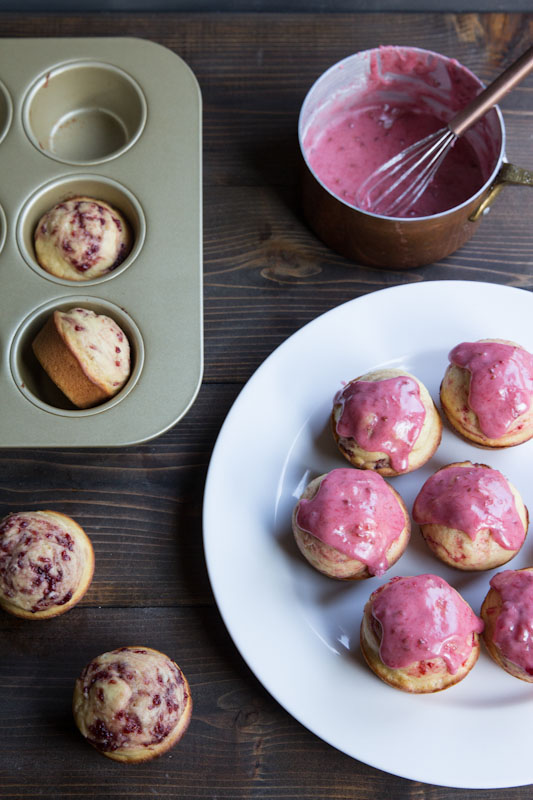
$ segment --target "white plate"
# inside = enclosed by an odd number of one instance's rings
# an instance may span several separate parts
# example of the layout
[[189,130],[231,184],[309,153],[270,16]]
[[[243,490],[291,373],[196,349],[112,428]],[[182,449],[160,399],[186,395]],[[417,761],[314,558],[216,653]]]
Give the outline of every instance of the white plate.
[[[287,711],[322,739],[347,754],[377,768],[413,780],[464,788],[495,788],[533,783],[532,734],[533,687],[506,674],[483,651],[473,671],[459,684],[435,695],[410,695],[386,686],[364,665],[359,646],[359,629],[363,606],[372,590],[393,576],[436,572],[455,586],[478,613],[493,572],[465,573],[448,568],[428,553],[416,525],[407,552],[385,576],[354,583],[335,582],[313,571],[299,554],[292,539],[290,518],[294,504],[310,478],[346,463],[334,445],[328,420],[334,394],[344,382],[376,367],[400,366],[423,380],[436,402],[449,351],[458,342],[493,337],[515,340],[533,352],[533,296],[524,290],[474,282],[438,281],[393,287],[349,302],[317,318],[284,342],[259,368],[238,397],[221,430],[209,467],[204,504],[204,540],[209,575],[221,614],[239,650],[259,680]],[[445,427],[442,443],[432,461],[419,471],[391,480],[410,508],[421,485],[434,470],[450,462],[471,459],[500,469],[518,488],[528,506],[533,509],[533,442],[494,453],[470,446]],[[519,567],[533,564],[533,542],[530,537],[510,566]]]

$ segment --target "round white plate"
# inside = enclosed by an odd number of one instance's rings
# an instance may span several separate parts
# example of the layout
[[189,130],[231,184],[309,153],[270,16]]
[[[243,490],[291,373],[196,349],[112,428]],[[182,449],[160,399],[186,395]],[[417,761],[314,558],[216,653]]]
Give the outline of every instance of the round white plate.
[[[459,684],[435,695],[409,695],[384,685],[364,664],[359,645],[359,629],[363,606],[372,590],[393,576],[434,572],[452,583],[478,613],[494,571],[478,574],[452,570],[430,555],[415,525],[407,552],[385,576],[354,583],[335,582],[315,572],[298,553],[291,534],[291,510],[309,479],[346,463],[337,450],[328,426],[333,396],[343,383],[373,368],[395,366],[409,370],[425,383],[436,402],[449,351],[459,342],[491,337],[514,340],[533,352],[533,295],[523,290],[476,282],[439,281],[405,285],[379,291],[346,303],[317,318],[288,339],[263,363],[240,393],[221,430],[211,459],[204,501],[204,541],[209,574],[219,609],[238,649],[260,681],[287,711],[322,739],[351,756],[377,768],[413,780],[462,788],[495,788],[533,783],[532,733],[533,687],[508,675],[493,663],[484,650],[472,672]],[[426,477],[445,464],[468,459],[488,464],[502,471],[520,491],[527,505],[533,510],[533,442],[493,453],[470,446],[445,426],[442,443],[430,463],[414,473],[391,480],[410,508]],[[533,564],[533,542],[530,537],[509,566],[515,568]]]

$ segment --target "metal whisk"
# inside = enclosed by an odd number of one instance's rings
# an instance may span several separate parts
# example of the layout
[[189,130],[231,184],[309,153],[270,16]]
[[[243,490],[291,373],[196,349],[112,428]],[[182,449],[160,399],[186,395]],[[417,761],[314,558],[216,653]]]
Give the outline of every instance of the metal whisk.
[[531,47],[461,111],[454,116],[447,126],[406,148],[372,173],[361,185],[356,195],[356,206],[384,216],[402,216],[412,207],[427,189],[448,152],[457,139],[489,110],[533,69],[533,47]]

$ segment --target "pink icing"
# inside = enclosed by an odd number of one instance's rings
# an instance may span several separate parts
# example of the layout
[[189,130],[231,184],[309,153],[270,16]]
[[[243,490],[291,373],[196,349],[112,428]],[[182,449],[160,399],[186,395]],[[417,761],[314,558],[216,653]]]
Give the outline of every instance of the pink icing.
[[[415,142],[443,128],[452,115],[474,97],[478,89],[471,75],[454,61],[423,57],[420,53],[399,50],[392,47],[385,47],[372,54],[369,72],[364,88],[358,84],[339,93],[339,99],[329,103],[307,131],[303,144],[310,167],[327,189],[349,205],[381,214],[380,207],[374,208],[368,194],[358,192],[363,183],[377,168]],[[481,188],[489,176],[492,165],[487,133],[482,126],[478,130],[484,146],[473,147],[468,136],[457,140],[448,153],[429,188],[412,207],[401,212],[399,216],[420,217],[439,213],[465,202]]]
[[465,532],[473,541],[481,530],[489,528],[495,541],[504,549],[513,550],[519,549],[525,538],[524,526],[517,511],[514,497],[504,476],[496,470],[478,465],[471,465],[467,467],[450,466],[438,471],[425,482],[416,499],[413,508],[413,520],[419,524],[431,524],[442,525]]
[[455,674],[471,653],[474,633],[480,633],[483,629],[483,622],[473,612],[467,603],[446,581],[436,575],[426,574],[413,577],[397,577],[375,592],[372,607],[372,615],[381,624],[382,632],[380,654],[382,661],[391,668],[404,668],[416,662],[441,657],[444,661],[449,673]]
[[389,457],[391,466],[397,472],[402,472],[408,469],[408,457],[421,431],[425,418],[425,410],[421,400],[419,387],[416,381],[406,375],[379,381],[353,381],[334,399],[343,406],[336,427],[337,434],[341,437],[353,438],[359,447],[371,452],[385,452]]
[[506,570],[493,576],[490,582],[491,587],[501,593],[502,607],[494,626],[493,640],[506,658],[529,674],[533,676],[533,574],[527,571]]
[[342,553],[367,565],[369,572],[374,575],[382,575],[388,567],[387,552],[392,543],[401,535],[406,523],[401,506],[385,480],[377,473],[346,468],[332,470],[323,480],[313,499],[300,499],[295,521],[299,527]]
[[449,359],[454,365],[467,369],[471,375],[469,394],[469,405],[477,415],[481,431],[490,438],[495,439],[505,435],[515,420],[530,409],[533,398],[533,356],[522,348],[507,344],[492,342],[464,343],[458,345],[450,352]]

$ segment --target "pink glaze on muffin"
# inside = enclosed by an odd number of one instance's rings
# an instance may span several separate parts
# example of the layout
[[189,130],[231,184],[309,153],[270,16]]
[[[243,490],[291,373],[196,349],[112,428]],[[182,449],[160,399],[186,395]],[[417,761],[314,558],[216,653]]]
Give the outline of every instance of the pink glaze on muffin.
[[519,570],[506,570],[493,576],[490,582],[490,589],[483,603],[481,612],[485,625],[483,637],[489,653],[496,663],[513,676],[525,681],[533,683],[533,567]]
[[479,652],[479,634],[483,629],[483,623],[457,591],[439,576],[426,574],[412,577],[396,577],[374,592],[366,605],[361,630],[361,644],[364,656],[369,666],[382,680],[404,691],[422,693],[441,690],[463,679],[477,660]]
[[315,568],[331,577],[350,579],[381,575],[399,558],[408,543],[410,532],[410,521],[402,499],[379,474],[347,468],[339,468],[319,477],[309,484],[293,512],[293,531],[298,545],[302,553]]
[[400,370],[387,369],[374,371],[351,381],[335,396],[331,420],[334,437],[341,452],[353,466],[364,469],[372,469],[387,477],[409,472],[419,467],[433,455],[441,439],[441,421],[432,400],[423,384],[413,376]]
[[468,462],[458,462],[442,468],[426,481],[415,500],[413,507],[413,519],[420,525],[422,534],[431,550],[445,563],[463,570],[478,570],[495,568],[505,563],[515,556],[524,543],[528,526],[528,513],[517,490],[500,472],[485,465]]
[[450,364],[443,379],[440,392],[443,409],[450,422],[463,436],[477,444],[488,447],[502,447],[520,444],[533,436],[533,356],[522,347],[512,342],[494,339],[487,339],[472,343],[464,342],[453,348],[449,355]]

